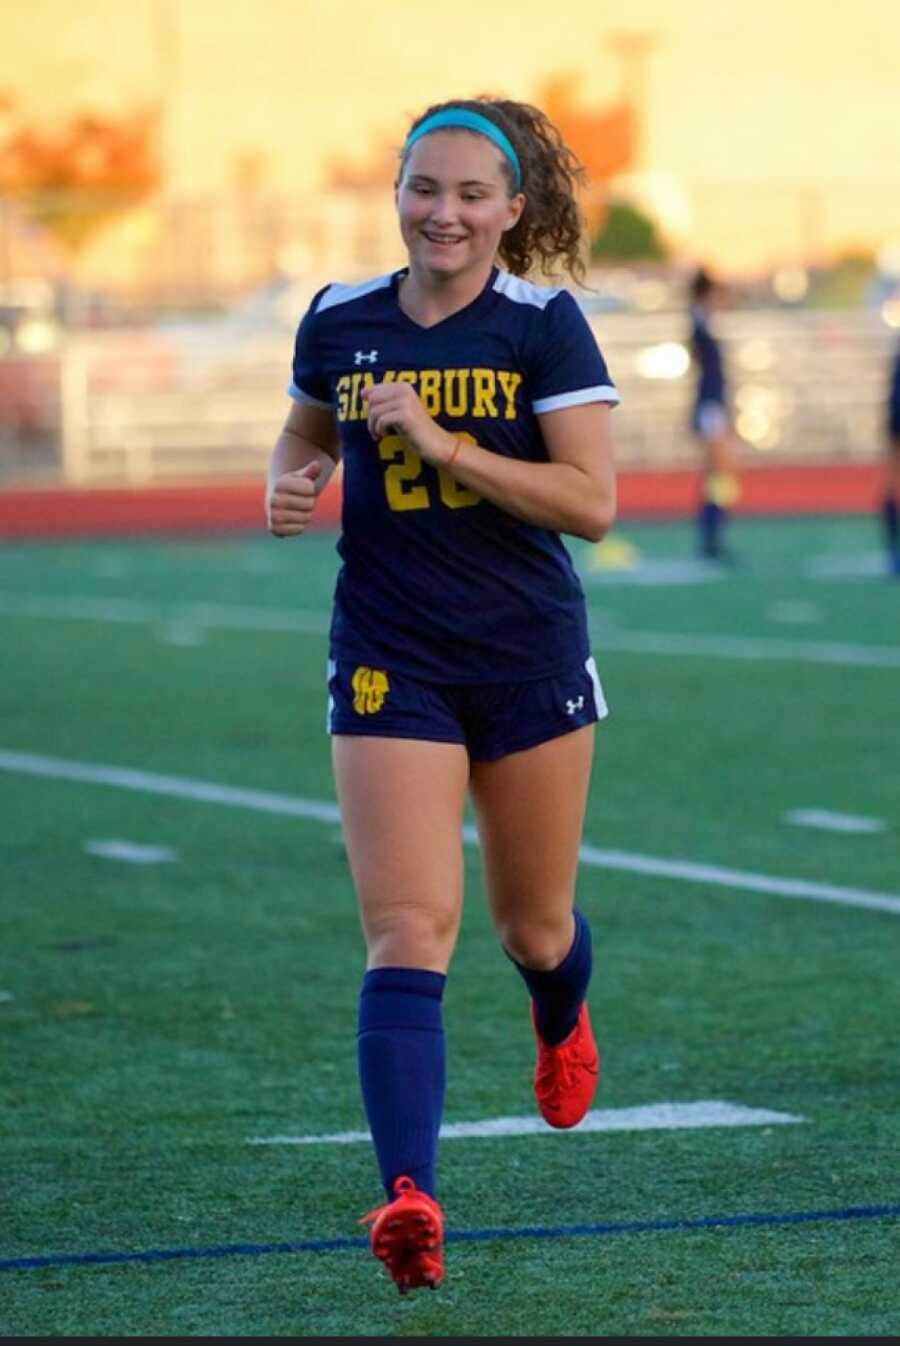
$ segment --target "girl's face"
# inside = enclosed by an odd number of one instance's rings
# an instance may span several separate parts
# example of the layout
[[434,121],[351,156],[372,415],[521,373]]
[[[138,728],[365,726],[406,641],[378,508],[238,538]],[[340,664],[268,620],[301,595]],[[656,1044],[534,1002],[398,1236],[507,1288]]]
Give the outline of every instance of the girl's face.
[[463,130],[429,132],[411,148],[396,194],[401,234],[409,254],[411,269],[444,279],[465,275],[488,274],[504,232],[516,225],[526,201],[521,192],[510,199],[502,152],[483,136]]

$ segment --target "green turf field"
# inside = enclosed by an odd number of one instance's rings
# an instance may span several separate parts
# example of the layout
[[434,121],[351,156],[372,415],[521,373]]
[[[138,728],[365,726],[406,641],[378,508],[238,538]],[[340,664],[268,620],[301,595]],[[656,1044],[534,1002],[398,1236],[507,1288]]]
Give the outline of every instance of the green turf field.
[[[323,683],[328,608],[336,564],[331,536],[10,546],[0,549],[0,802],[4,824],[0,1001],[3,1082],[0,1333],[9,1336],[523,1336],[888,1335],[900,1333],[900,986],[900,584],[882,577],[874,520],[741,521],[733,530],[742,565],[713,579],[696,573],[687,524],[622,525],[614,539],[635,549],[631,570],[599,565],[591,549],[572,544],[589,586],[595,653],[612,714],[600,733],[578,897],[594,928],[597,965],[590,1000],[606,1065],[595,1107],[603,1113],[717,1101],[800,1121],[445,1139],[440,1190],[450,1232],[445,1286],[402,1299],[364,1247],[357,1219],[382,1199],[368,1144],[248,1144],[251,1138],[322,1136],[364,1128],[355,1072],[355,1001],[364,959],[348,872],[332,804]],[[447,1123],[531,1116],[531,1036],[523,987],[489,934],[474,846],[467,845],[467,911],[445,999],[449,1057]],[[793,810],[825,810],[829,827],[790,823]],[[145,848],[120,859],[92,848],[112,841]]]

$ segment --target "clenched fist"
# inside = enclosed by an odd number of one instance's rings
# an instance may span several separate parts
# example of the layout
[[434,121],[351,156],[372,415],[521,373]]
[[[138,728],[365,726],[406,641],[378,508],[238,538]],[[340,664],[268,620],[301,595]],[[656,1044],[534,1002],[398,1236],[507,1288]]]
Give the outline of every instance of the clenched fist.
[[307,464],[304,468],[286,473],[277,479],[269,495],[267,503],[268,525],[269,530],[275,537],[290,537],[299,535],[304,531],[312,515],[316,502],[315,483],[322,471],[322,463],[317,459]]

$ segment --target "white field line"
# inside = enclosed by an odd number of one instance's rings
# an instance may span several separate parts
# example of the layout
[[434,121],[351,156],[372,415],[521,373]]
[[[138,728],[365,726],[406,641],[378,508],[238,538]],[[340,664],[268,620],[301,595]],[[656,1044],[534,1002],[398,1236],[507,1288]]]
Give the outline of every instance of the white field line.
[[[313,610],[280,611],[276,609],[209,603],[165,604],[129,599],[101,598],[79,595],[68,597],[0,592],[0,616],[138,624],[178,622],[195,627],[323,635],[329,628],[329,616]],[[840,642],[823,642],[765,637],[717,636],[612,629],[600,619],[590,623],[599,656],[605,651],[653,655],[775,661],[863,667],[900,668],[900,647]]]
[[0,592],[0,616],[62,619],[131,624],[158,623],[169,625],[175,622],[189,626],[294,633],[328,633],[330,617],[318,611],[292,609],[284,612],[276,609],[207,603],[163,604],[132,599],[100,598],[88,596],[28,595]]
[[111,786],[117,788],[298,817],[329,823],[340,822],[340,813],[336,804],[280,795],[258,790],[236,788],[187,778],[162,775],[125,768],[110,767],[14,752],[0,751],[0,769],[48,778]]
[[[255,790],[236,788],[203,781],[9,751],[0,751],[0,770],[54,779],[69,780],[297,817],[330,823],[341,823],[337,804]],[[585,843],[580,850],[580,863],[602,868],[787,897],[814,900],[900,914],[900,896],[807,881],[763,875],[704,864],[660,858],[615,850],[600,849]],[[471,824],[462,828],[465,842],[477,844],[477,834]]]
[[[589,1111],[577,1126],[562,1132],[551,1127],[538,1116],[502,1117],[473,1122],[445,1123],[439,1133],[442,1140],[534,1135],[553,1135],[595,1132],[693,1129],[722,1126],[728,1127],[786,1125],[804,1122],[804,1117],[715,1100],[707,1100],[687,1104],[667,1103],[619,1109]],[[246,1143],[256,1145],[354,1144],[371,1141],[370,1131],[349,1131],[330,1134],[295,1136],[248,1137]]]
[[806,575],[815,579],[853,579],[885,576],[887,569],[887,559],[885,551],[875,549],[851,555],[842,552],[834,553],[824,553],[808,559],[805,563],[803,569]]
[[582,582],[588,586],[616,587],[623,585],[656,587],[670,585],[686,585],[721,581],[726,577],[720,567],[689,559],[657,560],[656,561],[640,560],[631,564],[600,566],[593,567],[581,573]]
[[846,814],[820,809],[795,809],[784,814],[784,821],[797,826],[802,826],[840,832],[871,834],[885,831],[887,826],[884,820],[863,816]]
[[112,840],[106,841],[96,840],[85,842],[84,849],[86,853],[103,858],[143,865],[170,862],[177,858],[175,851],[165,846],[141,844],[120,840]]
[[598,658],[607,650],[627,653],[730,658],[757,661],[780,661],[865,667],[900,668],[900,648],[843,642],[821,642],[772,637],[755,637],[688,635],[660,632],[638,632],[604,629],[596,634]]

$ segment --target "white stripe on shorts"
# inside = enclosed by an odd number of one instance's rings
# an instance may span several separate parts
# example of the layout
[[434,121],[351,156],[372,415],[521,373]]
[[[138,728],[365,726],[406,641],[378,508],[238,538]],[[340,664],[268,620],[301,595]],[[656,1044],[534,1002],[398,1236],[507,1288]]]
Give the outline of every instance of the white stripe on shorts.
[[[330,734],[333,732],[333,715],[335,707],[333,696],[329,692],[326,716],[326,732]],[[336,661],[329,658],[327,662],[327,682],[328,684],[336,672]]]
[[585,662],[585,667],[591,679],[593,690],[595,706],[598,720],[605,718],[608,714],[608,708],[600,681],[594,658],[590,656]]

